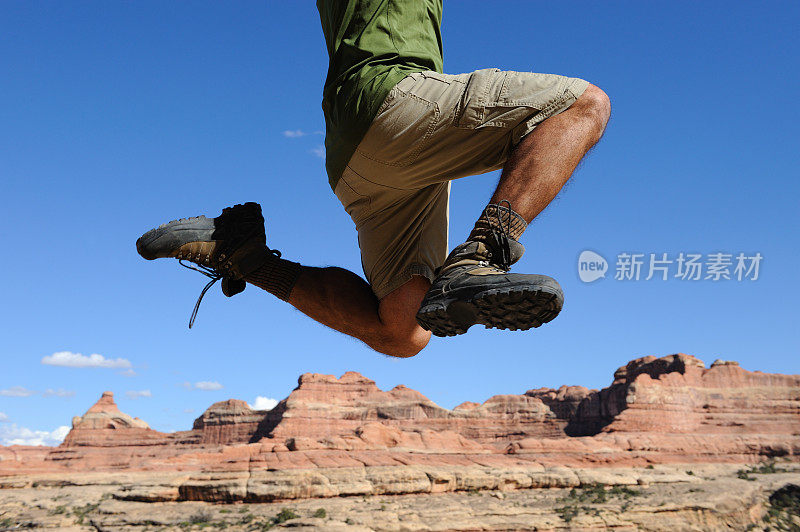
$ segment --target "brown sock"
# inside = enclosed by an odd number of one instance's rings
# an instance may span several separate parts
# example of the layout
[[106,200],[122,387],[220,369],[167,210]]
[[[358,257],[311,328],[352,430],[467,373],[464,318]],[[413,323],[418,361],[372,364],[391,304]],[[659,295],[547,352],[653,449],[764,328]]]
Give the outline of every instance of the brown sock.
[[274,295],[283,301],[288,301],[293,288],[300,274],[302,267],[299,263],[288,261],[270,253],[259,267],[244,276],[244,280]]
[[494,204],[488,204],[475,224],[475,225],[467,240],[470,241],[484,241],[488,234],[492,232],[500,232],[507,231],[508,236],[518,242],[527,227],[527,223],[523,217],[514,211],[509,206]]

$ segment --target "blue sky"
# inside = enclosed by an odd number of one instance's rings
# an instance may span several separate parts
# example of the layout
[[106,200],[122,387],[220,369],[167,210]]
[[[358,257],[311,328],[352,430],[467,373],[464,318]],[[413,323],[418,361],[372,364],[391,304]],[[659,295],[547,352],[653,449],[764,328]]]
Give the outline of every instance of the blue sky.
[[[193,331],[185,326],[205,278],[168,261],[145,262],[135,253],[135,238],[153,226],[177,217],[218,214],[225,205],[258,200],[264,207],[269,243],[290,258],[311,265],[339,265],[361,273],[354,226],[328,187],[320,151],[324,125],[320,105],[327,60],[314,2],[3,2],[0,6],[0,164],[4,303],[0,308],[0,441],[57,441],[72,416],[81,414],[106,390],[115,391],[120,408],[162,430],[184,430],[211,403],[225,399],[284,398],[304,371],[337,375],[353,369],[375,380],[384,390],[402,382],[446,407],[543,386],[578,384],[598,388],[609,384],[615,368],[638,356],[688,352],[710,363],[717,358],[737,360],[747,369],[800,374],[797,255],[800,112],[797,103],[800,63],[793,33],[800,11],[797,2],[573,2],[565,9],[539,2],[510,1],[487,13],[485,1],[445,1],[443,29],[446,73],[492,67],[580,76],[602,87],[612,98],[613,116],[606,134],[556,201],[530,228],[523,239],[528,251],[515,271],[553,275],[567,293],[563,315],[547,326],[521,334],[478,329],[453,339],[436,339],[415,359],[395,360],[378,355],[356,341],[326,329],[254,287],[229,300],[217,288],[206,296]],[[762,254],[758,281],[613,280],[616,257],[621,253]],[[491,193],[497,173],[456,181],[451,198],[451,246],[463,239]],[[587,248],[609,260],[610,276],[589,284],[578,279],[577,258]]]

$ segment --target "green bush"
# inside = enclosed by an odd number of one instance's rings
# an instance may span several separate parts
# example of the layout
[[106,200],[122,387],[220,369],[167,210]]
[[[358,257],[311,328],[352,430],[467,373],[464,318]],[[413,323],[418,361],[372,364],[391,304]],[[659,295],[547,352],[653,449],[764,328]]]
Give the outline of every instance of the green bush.
[[292,510],[288,508],[283,508],[279,514],[272,520],[274,524],[279,524],[289,520],[299,518],[300,516]]
[[553,509],[564,521],[568,523],[580,513],[580,511],[578,507],[574,505],[569,505]]
[[72,510],[73,514],[78,518],[77,520],[78,524],[83,524],[84,519],[86,515],[94,511],[99,507],[99,503],[87,503],[86,505],[79,507],[73,507]]
[[323,508],[318,508],[312,515],[312,517],[317,518],[322,518],[322,519],[326,518],[327,514],[325,509]]
[[631,497],[638,496],[643,493],[639,490],[633,489],[627,486],[618,486],[613,487],[609,492],[613,495],[621,496],[627,499]]

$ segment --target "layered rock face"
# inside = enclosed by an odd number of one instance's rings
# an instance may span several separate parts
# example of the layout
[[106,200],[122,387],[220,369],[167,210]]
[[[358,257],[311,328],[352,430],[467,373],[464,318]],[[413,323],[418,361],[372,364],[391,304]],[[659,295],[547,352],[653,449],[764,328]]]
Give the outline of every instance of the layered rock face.
[[338,379],[331,375],[305,374],[299,378],[298,386],[277,408],[278,412],[261,426],[256,436],[273,439],[302,438],[321,440],[336,436],[354,434],[357,429],[366,423],[378,423],[383,426],[409,432],[434,431],[444,435],[460,435],[482,445],[522,438],[527,436],[552,437],[563,436],[566,419],[560,419],[539,397],[524,395],[506,395],[494,396],[482,404],[466,403],[449,410],[438,406],[419,392],[400,385],[387,392],[381,391],[373,381],[355,372],[348,372]]
[[72,421],[72,428],[63,442],[62,447],[78,447],[82,446],[97,447],[109,446],[114,447],[130,445],[147,445],[154,444],[165,438],[165,434],[150,429],[147,423],[122,412],[118,408],[114,400],[112,391],[105,391],[97,402],[82,416],[75,416]]
[[193,425],[193,430],[196,442],[206,444],[224,444],[249,442],[257,431],[259,424],[263,422],[266,412],[251,409],[246,401],[231,399],[226,401],[215,403],[196,419]]
[[339,377],[304,373],[292,393],[269,412],[255,411],[239,399],[215,403],[195,421],[192,430],[167,434],[150,430],[145,423],[120,412],[108,392],[83,416],[74,419],[72,430],[58,449],[0,448],[0,479],[31,472],[84,471],[166,471],[178,476],[166,486],[152,486],[145,493],[132,489],[130,498],[145,500],[250,500],[371,493],[413,493],[504,486],[531,487],[563,484],[564,473],[552,468],[567,466],[584,468],[672,463],[754,462],[777,455],[795,461],[800,454],[800,376],[746,371],[733,362],[717,361],[709,368],[691,355],[639,358],[618,369],[610,386],[599,391],[577,386],[534,389],[519,395],[496,395],[481,404],[466,402],[451,410],[440,407],[416,391],[401,385],[385,392],[371,380],[353,371]]
[[600,391],[591,393],[581,401],[566,430],[568,435],[591,435],[600,432],[665,433],[670,434],[784,434],[788,436],[800,434],[800,376],[745,371],[735,362],[717,360],[707,370],[701,361],[691,356],[678,354],[659,358],[650,356],[634,360],[616,371],[612,385]]

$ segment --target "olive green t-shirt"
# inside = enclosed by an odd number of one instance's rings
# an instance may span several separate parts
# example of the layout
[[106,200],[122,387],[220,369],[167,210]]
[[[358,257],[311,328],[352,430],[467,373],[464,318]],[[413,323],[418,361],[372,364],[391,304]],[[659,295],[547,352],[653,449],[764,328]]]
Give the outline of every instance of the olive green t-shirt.
[[441,34],[442,0],[316,0],[329,55],[329,67],[323,93],[322,105],[326,122],[326,167],[330,184],[334,189],[346,166],[369,127],[379,108],[392,88],[405,77],[414,72],[432,70],[442,73],[443,63]]

